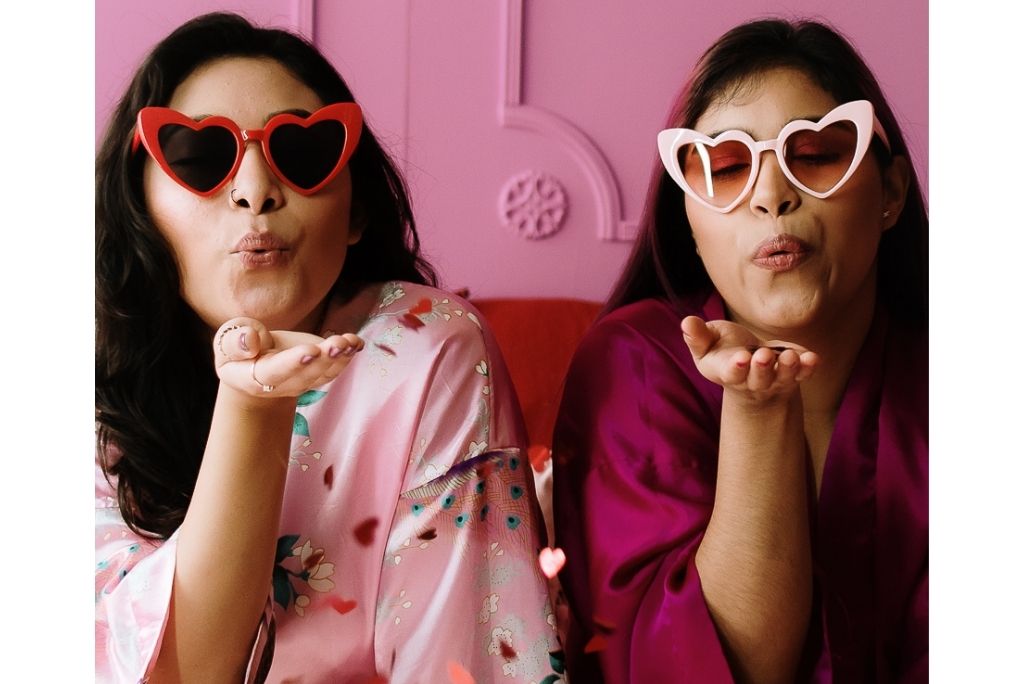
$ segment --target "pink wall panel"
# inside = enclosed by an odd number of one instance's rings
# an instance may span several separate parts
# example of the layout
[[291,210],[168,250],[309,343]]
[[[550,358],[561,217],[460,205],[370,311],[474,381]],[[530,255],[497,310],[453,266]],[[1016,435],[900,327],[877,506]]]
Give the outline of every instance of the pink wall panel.
[[[213,8],[239,9],[258,21],[299,28],[311,35],[349,81],[369,120],[407,174],[426,252],[450,287],[470,287],[474,296],[570,296],[602,300],[625,260],[656,154],[654,138],[691,64],[716,36],[738,22],[774,11],[790,16],[824,17],[853,39],[879,77],[905,127],[919,172],[927,188],[928,112],[927,0],[823,4],[820,0],[791,0],[783,6],[762,1],[662,0],[645,2],[574,0],[471,0],[363,2],[356,0],[270,0],[239,2],[192,0],[143,4],[127,0],[97,0],[97,131],[137,60],[159,36],[187,17]],[[558,231],[539,240],[524,236],[558,227]]]

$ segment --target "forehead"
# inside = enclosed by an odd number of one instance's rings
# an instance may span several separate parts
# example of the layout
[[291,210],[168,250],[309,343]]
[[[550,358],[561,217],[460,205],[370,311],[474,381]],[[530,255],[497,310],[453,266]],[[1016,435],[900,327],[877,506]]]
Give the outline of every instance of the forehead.
[[209,62],[199,67],[183,81],[174,92],[167,106],[191,116],[208,115],[222,115],[230,117],[242,126],[255,126],[264,122],[269,114],[291,109],[304,109],[312,112],[324,105],[317,95],[288,69],[275,60],[268,58],[240,57],[228,57]]
[[779,68],[755,75],[728,89],[719,97],[715,99],[695,124],[694,128],[704,133],[712,133],[730,129],[742,129],[760,140],[774,138],[785,124],[796,119],[818,119],[840,104],[802,71],[789,68]]

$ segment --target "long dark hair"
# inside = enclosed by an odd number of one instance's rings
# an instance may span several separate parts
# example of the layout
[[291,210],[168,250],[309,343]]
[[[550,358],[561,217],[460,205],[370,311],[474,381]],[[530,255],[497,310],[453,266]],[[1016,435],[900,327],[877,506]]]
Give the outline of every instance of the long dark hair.
[[[798,68],[840,103],[861,99],[870,100],[891,144],[891,155],[876,141],[872,148],[884,168],[896,154],[909,158],[904,137],[875,77],[852,45],[832,28],[818,22],[769,19],[742,24],[727,32],[703,54],[672,110],[667,127],[691,127],[717,98],[751,77],[777,67]],[[678,305],[683,298],[710,292],[714,288],[696,249],[680,189],[657,160],[652,177],[636,244],[604,310],[604,314],[642,298],[663,297]],[[883,234],[879,248],[878,263],[879,297],[903,319],[923,327],[927,322],[927,265],[928,215],[917,177],[911,164],[907,200],[897,223]]]
[[[326,103],[355,101],[345,81],[319,51],[306,40],[284,30],[259,28],[233,13],[211,13],[186,22],[157,45],[142,63],[113,113],[96,161],[96,416],[99,461],[108,477],[115,476],[121,513],[131,529],[166,538],[179,526],[189,505],[209,431],[217,386],[208,334],[196,313],[181,299],[179,273],[171,249],[155,227],[145,207],[142,178],[144,154],[132,154],[131,143],[135,118],[141,107],[166,104],[181,83],[199,66],[220,57],[270,57],[286,67]],[[344,298],[352,295],[362,284],[398,279],[436,286],[435,270],[419,255],[419,242],[404,181],[368,126],[364,126],[360,142],[349,163],[352,179],[352,219],[364,228],[360,242],[351,246],[332,294]]]

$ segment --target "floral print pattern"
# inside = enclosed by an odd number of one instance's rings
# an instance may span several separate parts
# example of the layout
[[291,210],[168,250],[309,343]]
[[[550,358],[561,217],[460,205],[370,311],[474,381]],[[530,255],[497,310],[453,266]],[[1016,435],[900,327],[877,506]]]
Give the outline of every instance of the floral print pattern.
[[[489,331],[466,301],[428,287],[409,283],[387,283],[380,288],[378,305],[358,332],[367,344],[337,380],[302,396],[297,404],[268,610],[255,645],[247,681],[368,681],[377,676],[390,682],[446,681],[449,663],[459,664],[478,682],[550,683],[560,678],[555,654],[560,653],[545,582],[536,561],[541,523],[527,461],[517,452],[527,445],[509,377]],[[149,546],[133,535],[101,538],[98,514],[97,563],[108,563],[97,574],[97,681],[140,681],[153,659],[171,595],[175,539]],[[343,330],[343,312],[329,308],[323,329]],[[128,574],[114,591],[102,595],[102,587],[123,570]],[[97,485],[97,501],[111,495],[109,484]],[[470,477],[455,481],[460,466],[472,470]],[[438,487],[434,493],[414,492],[428,484]]]

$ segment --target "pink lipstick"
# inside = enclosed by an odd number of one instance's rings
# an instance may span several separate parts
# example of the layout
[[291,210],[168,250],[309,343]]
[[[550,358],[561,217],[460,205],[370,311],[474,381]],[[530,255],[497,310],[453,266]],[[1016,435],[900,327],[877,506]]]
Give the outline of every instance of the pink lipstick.
[[771,237],[759,243],[751,259],[752,263],[759,268],[775,272],[784,272],[794,269],[802,263],[810,256],[811,248],[807,243],[794,236],[786,234],[779,234]]

